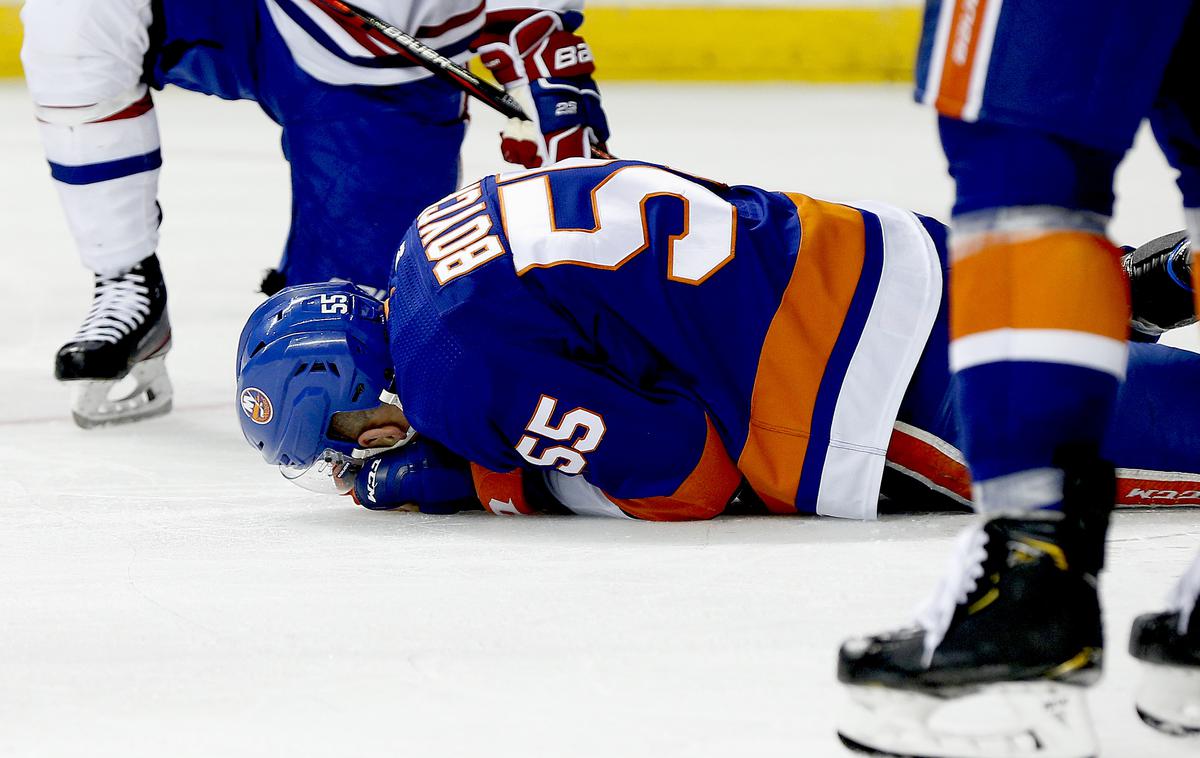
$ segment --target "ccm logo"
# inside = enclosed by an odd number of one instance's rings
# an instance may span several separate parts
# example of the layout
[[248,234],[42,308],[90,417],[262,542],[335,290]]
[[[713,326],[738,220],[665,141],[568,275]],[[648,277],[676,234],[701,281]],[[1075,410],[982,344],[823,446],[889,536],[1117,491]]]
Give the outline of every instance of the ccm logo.
[[1200,490],[1184,490],[1184,491],[1164,489],[1151,489],[1133,488],[1126,495],[1127,498],[1140,498],[1146,500],[1200,500]]
[[367,498],[373,503],[377,502],[376,496],[377,478],[377,473],[382,459],[376,458],[369,467],[367,479]]

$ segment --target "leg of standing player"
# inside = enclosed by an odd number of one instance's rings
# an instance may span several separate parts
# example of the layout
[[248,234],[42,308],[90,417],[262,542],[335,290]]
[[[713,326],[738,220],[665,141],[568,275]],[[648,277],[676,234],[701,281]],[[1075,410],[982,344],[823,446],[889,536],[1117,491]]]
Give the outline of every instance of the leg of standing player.
[[[1145,722],[1171,734],[1200,734],[1200,616],[1194,610],[1200,590],[1200,559],[1199,555],[1189,570],[1173,589],[1168,611],[1141,616],[1135,621],[1130,638],[1130,652],[1146,664],[1146,676],[1137,697],[1137,709]],[[1168,159],[1179,172],[1178,184],[1183,199],[1185,219],[1194,256],[1200,245],[1200,101],[1195,78],[1195,45],[1200,42],[1200,4],[1194,4],[1163,81],[1151,118],[1155,134]],[[1200,282],[1200,273],[1193,264],[1193,277]],[[1200,294],[1200,287],[1193,286],[1193,291]]]
[[[1122,266],[1131,272],[1131,287],[1135,291],[1133,317],[1137,341],[1130,343],[1126,382],[1122,382],[1111,422],[1104,436],[1100,454],[1117,467],[1117,504],[1130,506],[1198,504],[1200,499],[1193,494],[1200,485],[1200,447],[1195,444],[1195,429],[1200,427],[1200,395],[1190,390],[1200,383],[1200,354],[1154,343],[1154,334],[1196,322],[1187,262],[1182,259],[1188,243],[1184,232],[1159,237],[1125,254]],[[900,408],[889,452],[884,490],[890,509],[899,512],[959,508],[970,504],[970,478],[962,461],[964,428],[956,409],[956,382],[949,372],[949,332],[945,301]],[[928,219],[922,219],[943,256],[946,228]]]
[[293,200],[292,223],[280,271],[288,285],[343,278],[385,294],[394,258],[408,226],[424,208],[456,190],[459,179],[459,154],[465,131],[462,94],[441,82],[428,79],[394,88],[399,107],[381,107],[376,100],[359,101],[366,107],[328,119],[305,119],[298,123],[284,122],[284,149],[291,166]]
[[397,248],[412,220],[427,206],[454,191],[459,181],[459,153],[465,133],[465,96],[453,86],[429,77],[393,86],[332,86],[310,76],[296,66],[274,26],[264,26],[260,43],[260,105],[283,127],[283,151],[290,165],[293,197],[291,227],[278,275],[263,283],[269,294],[283,286],[340,278],[385,293]]
[[412,219],[427,205],[453,191],[458,181],[458,155],[465,129],[462,93],[428,77],[393,86],[331,85],[310,76],[300,66],[280,34],[264,0],[163,0],[155,3],[157,38],[147,76],[155,88],[169,84],[226,98],[255,100],[283,130],[283,152],[291,167],[293,201],[291,226],[281,269],[289,285],[341,277],[379,290],[385,287],[396,247]]
[[[60,350],[56,360],[56,377],[76,382],[75,419],[82,426],[134,420],[168,411],[172,392],[163,361],[171,335],[166,309],[166,290],[156,254],[160,216],[156,192],[161,155],[156,117],[149,90],[170,83],[228,99],[253,99],[255,80],[251,67],[257,25],[256,4],[235,0],[30,0],[21,12],[26,34],[22,57],[52,174],[83,264],[96,274],[92,306],[76,336]],[[137,380],[133,393],[121,398],[108,397],[118,380],[129,373]]]
[[[942,142],[958,190],[951,224],[950,351],[963,448],[973,479],[972,502],[988,518],[961,537],[953,566],[911,630],[846,643],[838,671],[857,703],[838,733],[851,746],[917,756],[1033,755],[1038,745],[1058,756],[1088,756],[1096,752],[1080,687],[1097,679],[1103,644],[1097,587],[1109,511],[1114,501],[1114,472],[1099,452],[1126,369],[1129,294],[1118,251],[1104,235],[1113,204],[1112,175],[1152,102],[1189,3],[1176,0],[1148,14],[1133,0],[1106,3],[961,0],[929,3],[919,76],[921,95],[939,110]],[[982,707],[978,722],[948,724],[938,716],[950,708]],[[1008,719],[986,704],[1005,701]]]
[[[150,47],[151,0],[30,0],[23,8],[24,41],[22,59],[51,173],[82,263],[96,275],[91,311],[74,337],[60,350],[56,360],[56,378],[76,382],[75,419],[86,427],[129,413],[138,417],[167,412],[172,394],[161,360],[171,345],[166,310],[166,294],[157,260],[159,212],[156,200],[161,155],[156,117],[143,73],[143,61]],[[109,388],[134,369],[140,385],[127,409],[107,401]]]
[[[1196,505],[1200,500],[1195,493],[1200,484],[1200,446],[1195,445],[1195,429],[1200,428],[1200,395],[1191,390],[1200,384],[1200,354],[1163,345],[1132,343],[1130,349],[1127,379],[1122,385],[1113,417],[1104,439],[1102,454],[1118,468],[1118,504],[1144,506]],[[916,511],[969,502],[969,477],[959,461],[964,430],[955,411],[953,383],[941,362],[947,359],[946,341],[931,339],[901,407],[887,460],[893,476],[885,480],[884,494],[893,499],[892,508],[896,512]]]

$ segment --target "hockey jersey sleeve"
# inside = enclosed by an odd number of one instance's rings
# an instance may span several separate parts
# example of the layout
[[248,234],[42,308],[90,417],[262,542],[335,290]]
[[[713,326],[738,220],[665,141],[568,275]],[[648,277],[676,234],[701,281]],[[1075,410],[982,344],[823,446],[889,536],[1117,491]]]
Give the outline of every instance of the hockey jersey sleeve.
[[[395,51],[322,0],[267,0],[266,5],[271,22],[279,32],[297,64],[305,73],[327,84],[385,86],[404,84],[432,76],[423,66],[397,59]],[[355,5],[406,32],[443,55],[465,64],[471,56],[470,43],[482,27],[488,7],[485,0],[355,0]]]
[[475,402],[462,402],[464,392],[449,386],[448,391],[459,398],[453,410],[434,422],[438,430],[423,430],[472,462],[477,493],[484,506],[495,513],[528,513],[535,509],[525,500],[530,477],[540,477],[557,500],[573,512],[666,521],[704,519],[721,514],[742,479],[706,411],[688,395],[665,387],[650,389],[633,386],[599,367],[536,351],[510,352],[477,357],[486,364],[471,374],[488,380],[467,380]]
[[488,12],[518,9],[552,10],[561,12],[570,11],[584,11],[584,4],[582,0],[488,0],[487,5]]

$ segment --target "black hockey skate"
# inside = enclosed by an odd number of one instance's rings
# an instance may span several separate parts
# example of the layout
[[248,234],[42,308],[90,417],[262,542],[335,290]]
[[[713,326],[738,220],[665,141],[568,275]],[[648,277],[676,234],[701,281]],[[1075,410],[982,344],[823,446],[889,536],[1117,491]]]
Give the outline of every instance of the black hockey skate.
[[1168,734],[1179,736],[1200,736],[1200,617],[1194,611],[1200,589],[1200,559],[1196,560],[1176,588],[1169,611],[1141,615],[1133,623],[1129,646],[1130,654],[1144,663],[1146,669],[1143,682],[1137,696],[1137,712],[1145,723]]
[[[88,314],[74,337],[57,352],[55,375],[60,381],[77,383],[72,412],[75,422],[83,428],[137,420],[167,413],[171,407],[173,391],[163,363],[171,345],[171,331],[166,308],[166,290],[157,257],[152,254],[127,272],[112,276],[95,276],[93,300]],[[132,380],[132,387],[118,387],[127,377]]]
[[1033,756],[1040,758],[1086,758],[1095,755],[1095,745],[1082,689],[1099,678],[1103,643],[1097,579],[1103,560],[1103,543],[1113,499],[1113,469],[1094,460],[1068,475],[1065,511],[991,517],[960,535],[951,571],[911,628],[845,643],[839,654],[838,679],[848,686],[852,705],[837,730],[844,745],[858,752],[918,758],[979,758]]
[[1154,342],[1165,331],[1190,325],[1196,321],[1194,298],[1191,287],[1191,254],[1186,232],[1180,231],[1154,239],[1123,256],[1122,264],[1130,280],[1132,311],[1132,324],[1136,337]]

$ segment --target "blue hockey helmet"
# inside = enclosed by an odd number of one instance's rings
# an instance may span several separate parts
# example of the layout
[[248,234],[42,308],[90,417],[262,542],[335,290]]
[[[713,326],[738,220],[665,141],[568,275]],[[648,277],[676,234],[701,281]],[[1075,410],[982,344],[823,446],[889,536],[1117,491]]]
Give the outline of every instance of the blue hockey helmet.
[[329,426],[333,413],[368,409],[377,406],[392,377],[384,304],[350,282],[330,282],[289,287],[267,299],[250,316],[239,339],[237,366],[239,420],[245,438],[269,463],[278,464],[288,478],[298,479],[317,464],[335,468],[353,455],[357,443],[329,436]]

